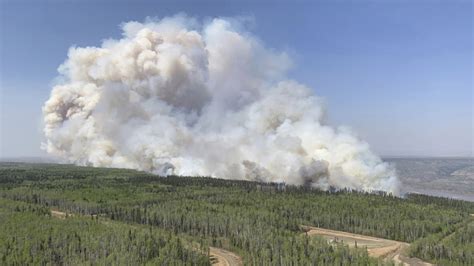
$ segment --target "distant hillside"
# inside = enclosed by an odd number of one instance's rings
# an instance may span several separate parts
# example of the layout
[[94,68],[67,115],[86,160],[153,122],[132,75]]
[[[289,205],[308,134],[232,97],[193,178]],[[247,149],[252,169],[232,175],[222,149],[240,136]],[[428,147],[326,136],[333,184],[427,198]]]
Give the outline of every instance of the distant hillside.
[[402,182],[402,192],[413,192],[439,196],[449,197],[467,200],[474,201],[474,158],[385,158],[384,160],[395,165],[398,174]]
[[69,165],[10,163],[0,163],[0,265],[50,264],[57,265],[91,264],[96,265],[210,265],[212,254],[232,254],[245,265],[383,265],[390,262],[371,257],[366,248],[352,248],[337,239],[329,241],[304,234],[303,226],[317,227],[394,240],[411,243],[409,255],[441,265],[474,265],[474,244],[472,240],[474,203],[430,196],[409,194],[404,198],[394,197],[385,193],[371,193],[342,190],[323,191],[306,187],[202,177],[156,176],[148,173],[124,169],[81,167]]
[[60,163],[58,160],[52,157],[46,156],[33,156],[29,157],[23,156],[25,157],[0,157],[0,162],[13,162],[32,163]]

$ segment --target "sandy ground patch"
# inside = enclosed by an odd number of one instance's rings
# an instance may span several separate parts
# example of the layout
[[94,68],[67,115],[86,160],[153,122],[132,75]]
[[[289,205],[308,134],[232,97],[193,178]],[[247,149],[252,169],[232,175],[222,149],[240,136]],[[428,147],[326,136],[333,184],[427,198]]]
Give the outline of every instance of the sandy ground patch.
[[321,236],[331,243],[337,243],[342,242],[351,247],[367,247],[369,256],[389,260],[393,260],[398,265],[404,265],[423,266],[434,265],[415,258],[411,258],[406,255],[409,244],[404,242],[385,239],[339,231],[332,230],[315,227],[301,226],[307,235],[312,236],[316,235]]
[[236,254],[226,250],[218,248],[212,247],[210,247],[210,256],[212,264],[212,265],[221,266],[238,266],[243,265],[243,263],[241,257]]
[[[239,266],[243,265],[243,263],[241,257],[236,254],[226,250],[220,248],[210,247],[210,256],[212,264],[212,265],[221,266]],[[51,214],[51,216],[60,219],[65,219],[69,216],[73,216],[71,214],[57,210],[50,210]]]
[[56,210],[50,210],[51,214],[51,216],[57,218],[61,219],[65,219],[69,216],[73,216],[71,214],[67,214],[64,212]]

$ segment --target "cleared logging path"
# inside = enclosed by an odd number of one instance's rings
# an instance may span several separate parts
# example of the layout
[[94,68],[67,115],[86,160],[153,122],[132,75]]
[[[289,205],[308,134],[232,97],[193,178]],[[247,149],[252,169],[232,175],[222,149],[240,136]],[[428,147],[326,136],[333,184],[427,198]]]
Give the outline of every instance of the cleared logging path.
[[425,262],[417,258],[411,258],[406,255],[409,244],[404,242],[385,239],[339,231],[332,230],[315,227],[301,226],[305,233],[310,236],[321,236],[331,243],[338,242],[342,242],[352,247],[366,247],[368,251],[369,256],[379,258],[386,260],[393,260],[396,265],[403,264],[401,265],[426,266],[432,266],[433,264]]
[[239,266],[243,265],[243,263],[241,257],[236,254],[226,250],[220,248],[210,247],[210,256],[212,264],[212,265],[221,266]]
[[64,212],[63,212],[56,210],[50,210],[51,214],[51,216],[57,218],[61,219],[65,219],[66,217],[71,216],[71,214],[67,214]]
[[[226,250],[220,248],[210,247],[210,257],[212,264],[212,265],[221,266],[242,266],[243,264],[241,257],[236,254]],[[69,213],[64,212],[57,210],[50,210],[51,214],[51,216],[60,219],[65,219],[69,216],[73,216]]]

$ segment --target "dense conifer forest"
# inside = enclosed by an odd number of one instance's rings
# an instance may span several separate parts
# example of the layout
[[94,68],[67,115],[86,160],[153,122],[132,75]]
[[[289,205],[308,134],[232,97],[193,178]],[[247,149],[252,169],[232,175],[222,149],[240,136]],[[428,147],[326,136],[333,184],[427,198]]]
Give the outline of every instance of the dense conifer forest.
[[[210,265],[209,247],[220,247],[241,255],[245,265],[376,265],[388,262],[369,257],[366,248],[350,248],[342,243],[332,244],[319,237],[309,237],[303,233],[301,226],[306,225],[379,237],[411,243],[409,255],[442,265],[474,265],[474,216],[474,203],[463,201],[412,194],[401,198],[382,193],[366,193],[343,190],[322,191],[312,188],[201,177],[161,177],[133,170],[80,167],[68,165],[0,163],[0,265],[44,264],[61,265],[91,264],[96,265]],[[66,213],[66,217],[53,217],[51,209]]]

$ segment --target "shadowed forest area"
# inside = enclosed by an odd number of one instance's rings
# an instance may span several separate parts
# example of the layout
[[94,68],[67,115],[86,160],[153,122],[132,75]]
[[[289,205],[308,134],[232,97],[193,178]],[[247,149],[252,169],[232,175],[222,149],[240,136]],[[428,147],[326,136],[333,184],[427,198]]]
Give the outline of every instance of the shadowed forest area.
[[[302,233],[302,225],[331,229],[411,243],[409,251],[410,256],[441,265],[474,265],[474,216],[474,202],[411,194],[401,199],[384,193],[366,193],[343,190],[322,191],[306,187],[286,186],[282,184],[217,179],[206,177],[161,177],[133,170],[80,167],[68,165],[43,164],[0,163],[0,265],[23,264],[98,264],[211,265],[209,254],[210,247],[223,248],[241,256],[244,265],[372,265],[392,263],[370,257],[366,248],[350,247],[342,242],[331,243],[321,237],[310,237]],[[65,213],[64,217],[54,217],[51,210]]]

